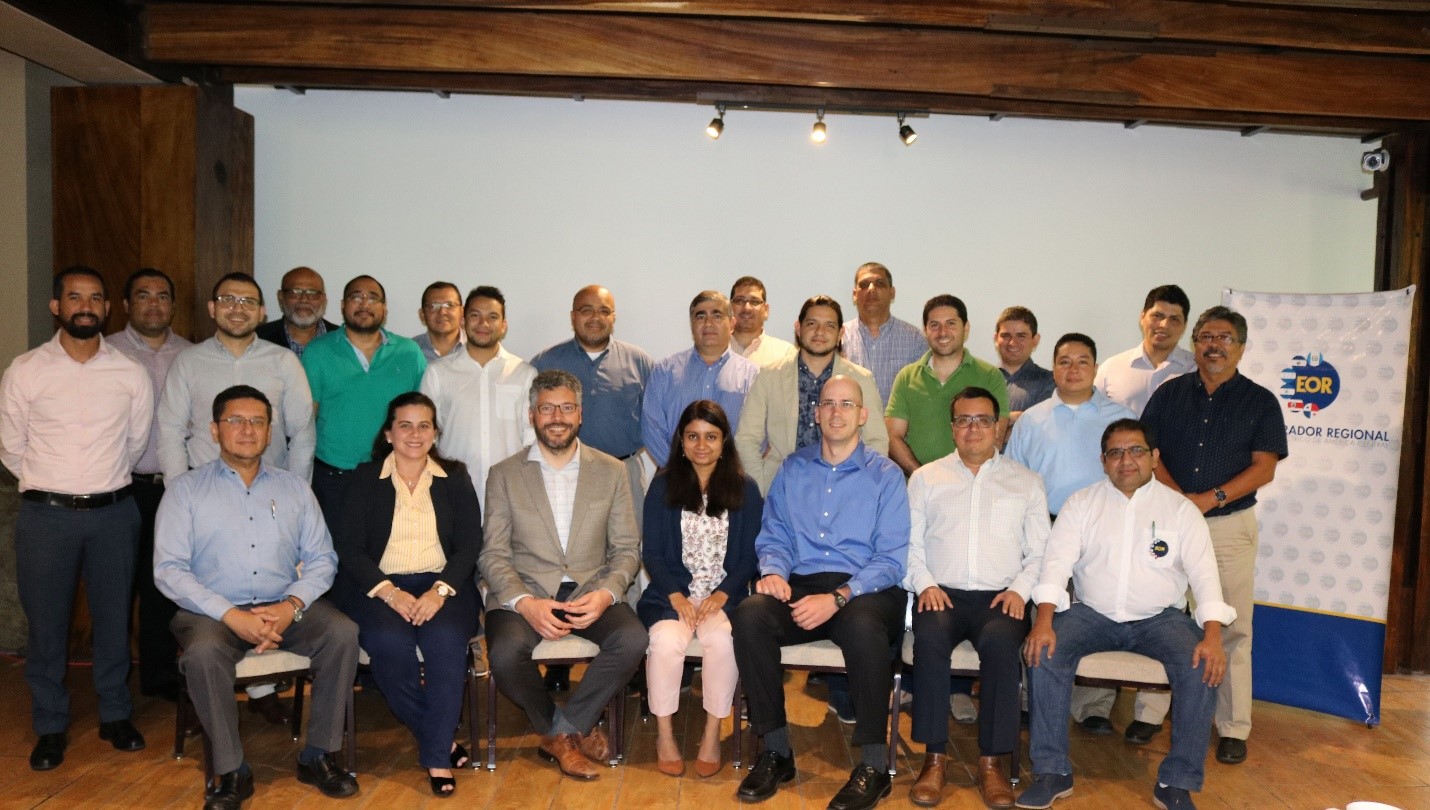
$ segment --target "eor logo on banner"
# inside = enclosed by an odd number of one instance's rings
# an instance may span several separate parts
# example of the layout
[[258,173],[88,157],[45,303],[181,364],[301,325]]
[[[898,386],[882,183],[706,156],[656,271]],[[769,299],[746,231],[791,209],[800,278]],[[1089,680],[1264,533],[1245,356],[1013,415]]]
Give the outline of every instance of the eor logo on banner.
[[1293,356],[1291,365],[1282,370],[1280,396],[1287,402],[1286,406],[1289,411],[1303,414],[1307,419],[1330,406],[1338,396],[1340,389],[1339,373],[1319,352]]

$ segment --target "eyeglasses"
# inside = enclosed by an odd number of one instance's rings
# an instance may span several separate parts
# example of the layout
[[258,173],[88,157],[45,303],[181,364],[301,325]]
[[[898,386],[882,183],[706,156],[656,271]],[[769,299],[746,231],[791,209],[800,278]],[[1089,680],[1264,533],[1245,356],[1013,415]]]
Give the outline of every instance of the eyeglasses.
[[733,306],[747,306],[758,307],[764,305],[765,301],[760,298],[752,296],[738,296],[730,300]]
[[989,415],[961,415],[953,418],[952,421],[953,426],[958,429],[965,429],[975,426],[985,429],[992,427],[997,421],[996,417]]
[[383,297],[380,293],[372,292],[353,292],[344,296],[345,301],[356,304],[363,303],[383,303]]
[[595,307],[591,305],[585,305],[577,308],[576,313],[582,317],[590,317],[593,315],[598,315],[603,318],[609,318],[615,314],[615,310],[609,307]]
[[1120,461],[1126,456],[1130,456],[1133,460],[1138,460],[1148,455],[1151,451],[1149,447],[1143,446],[1133,446],[1124,448],[1120,447],[1108,448],[1102,455],[1105,460],[1112,461]]
[[229,294],[217,296],[214,300],[221,308],[230,309],[240,308],[248,310],[256,309],[262,304],[257,298],[244,296],[238,296]]
[[1194,336],[1194,342],[1202,344],[1217,344],[1223,346],[1228,346],[1240,342],[1235,334],[1227,333],[1222,333],[1216,334],[1202,333]]
[[324,290],[307,288],[285,288],[280,290],[280,292],[291,298],[303,298],[314,299],[324,297],[325,293]]
[[845,412],[852,411],[860,407],[859,403],[849,400],[838,400],[826,399],[820,401],[818,404],[821,409],[845,411]]
[[563,403],[559,404],[547,403],[537,404],[535,410],[541,415],[546,416],[550,416],[554,414],[558,411],[564,415],[569,415],[578,411],[581,406],[575,403]]
[[423,304],[423,309],[430,313],[434,313],[443,312],[459,308],[462,305],[449,301],[433,302]]
[[224,424],[234,429],[240,429],[246,425],[251,426],[256,429],[262,429],[268,426],[269,422],[269,418],[260,416],[249,418],[238,416],[231,416],[218,420],[220,424]]

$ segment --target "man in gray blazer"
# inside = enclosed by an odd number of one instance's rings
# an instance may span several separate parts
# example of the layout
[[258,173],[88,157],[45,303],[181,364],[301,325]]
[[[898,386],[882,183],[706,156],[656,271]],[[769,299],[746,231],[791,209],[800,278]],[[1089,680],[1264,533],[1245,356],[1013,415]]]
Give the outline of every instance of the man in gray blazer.
[[[881,413],[883,406],[872,373],[838,354],[842,316],[840,304],[829,296],[819,295],[806,300],[794,325],[798,351],[762,369],[746,398],[735,442],[745,470],[758,484],[762,494],[766,494],[784,459],[798,449],[821,441],[820,427],[814,418],[823,384],[833,375],[842,375],[857,381],[863,393],[863,400],[872,413]],[[862,428],[862,440],[867,447],[883,455],[888,455],[888,435],[882,420],[872,418]]]
[[[490,468],[486,487],[485,544],[479,559],[479,571],[490,589],[486,624],[491,668],[501,692],[525,711],[541,737],[539,749],[543,757],[555,761],[564,775],[583,780],[596,779],[600,772],[591,762],[607,762],[610,742],[596,724],[604,706],[626,684],[641,662],[648,643],[647,633],[630,606],[621,599],[640,567],[640,550],[626,470],[621,462],[578,441],[581,420],[581,384],[572,374],[554,369],[538,373],[529,391],[529,417],[537,435],[536,443]],[[556,640],[572,633],[600,645],[601,650],[564,707],[557,707],[544,687],[531,652],[542,639]]]

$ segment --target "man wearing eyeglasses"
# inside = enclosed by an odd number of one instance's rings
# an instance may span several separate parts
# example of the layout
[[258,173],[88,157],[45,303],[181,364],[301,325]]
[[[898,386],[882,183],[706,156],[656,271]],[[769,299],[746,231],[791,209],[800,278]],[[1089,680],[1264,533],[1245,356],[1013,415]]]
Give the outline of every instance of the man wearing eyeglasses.
[[429,364],[452,353],[466,343],[463,328],[463,310],[461,293],[458,287],[451,282],[439,281],[431,284],[424,290],[418,313],[419,319],[425,328],[424,332],[413,337]]
[[[540,736],[539,753],[569,778],[591,781],[610,757],[610,742],[597,724],[604,706],[629,680],[643,659],[649,636],[631,607],[621,599],[641,566],[640,547],[626,471],[620,462],[577,439],[583,422],[581,382],[565,371],[547,370],[533,378],[528,393],[528,414],[537,440],[491,468],[486,488],[484,546],[477,565],[490,590],[486,623],[491,668],[503,693],[524,711]],[[601,649],[564,706],[555,706],[530,655],[541,639],[559,639],[571,634],[596,643]]]
[[[1160,461],[1156,433],[1135,419],[1120,419],[1104,429],[1099,447],[1106,478],[1069,496],[1049,534],[1039,580],[1032,593],[1038,612],[1023,649],[1030,684],[1032,784],[1017,797],[1016,807],[1041,810],[1074,791],[1067,722],[1074,676],[1083,656],[1100,651],[1125,650],[1154,658],[1164,666],[1172,692],[1173,721],[1170,751],[1159,767],[1152,798],[1159,809],[1194,810],[1189,793],[1202,790],[1205,756],[1218,687],[1227,671],[1222,631],[1239,616],[1223,599],[1207,525],[1195,505],[1153,477]],[[1196,604],[1194,617],[1185,613],[1189,585]],[[1079,601],[1071,604],[1067,587],[1070,578]]]
[[433,399],[444,429],[437,443],[442,454],[466,463],[479,497],[480,506],[485,511],[485,486],[490,466],[536,441],[527,411],[526,395],[537,372],[530,364],[505,349],[501,342],[507,335],[506,300],[499,288],[484,285],[473,288],[465,299],[464,318],[467,338],[464,350],[454,352],[428,366],[421,380],[421,391]]
[[857,317],[844,323],[841,334],[841,351],[849,361],[870,371],[874,376],[881,402],[887,403],[895,377],[902,368],[918,360],[927,347],[919,328],[892,315],[891,307],[896,295],[891,273],[887,267],[877,262],[867,262],[856,270],[852,296],[858,312]]
[[674,431],[680,415],[688,404],[698,399],[709,399],[720,404],[729,419],[732,431],[737,431],[745,399],[760,368],[756,363],[735,353],[731,347],[732,309],[729,299],[717,290],[705,290],[696,295],[689,307],[690,326],[694,345],[692,349],[677,352],[661,360],[653,369],[644,394],[642,410],[642,428],[645,447],[657,467],[664,467],[668,463]]
[[277,296],[282,317],[262,324],[255,331],[259,338],[288,348],[301,358],[306,346],[314,339],[334,330],[338,327],[324,318],[327,302],[323,278],[311,268],[301,266],[292,269],[283,276]]
[[372,444],[382,424],[389,403],[396,395],[418,389],[428,363],[414,340],[393,334],[384,328],[387,312],[385,289],[374,277],[363,275],[350,280],[343,289],[343,327],[311,342],[301,357],[315,403],[317,438],[312,480],[313,489],[329,525],[336,525],[349,487],[351,471],[370,458]]
[[357,781],[337,764],[334,753],[342,747],[346,703],[357,668],[358,636],[356,625],[321,596],[332,586],[338,561],[313,493],[302,478],[267,462],[264,456],[275,414],[264,392],[241,384],[221,390],[210,402],[208,432],[219,449],[216,458],[171,481],[158,513],[153,567],[156,584],[180,609],[170,624],[184,652],[179,660],[195,709],[211,746],[216,783],[205,790],[205,810],[237,810],[254,792],[253,772],[244,758],[234,694],[235,665],[250,651],[285,649],[311,659],[314,674],[305,747],[298,754],[296,778],[335,799],[357,793]]
[[766,333],[764,329],[770,310],[765,286],[759,279],[752,276],[743,276],[735,281],[731,289],[730,298],[734,317],[731,344],[732,351],[764,367],[780,361],[794,351],[794,346],[787,341]]
[[1039,475],[999,452],[999,403],[990,390],[970,386],[954,397],[950,414],[957,452],[919,468],[908,481],[911,529],[905,587],[918,596],[912,623],[914,637],[912,738],[926,744],[926,758],[909,797],[914,804],[931,807],[941,802],[945,779],[951,687],[950,661],[954,648],[968,639],[979,655],[981,682],[977,780],[983,801],[989,808],[1010,808],[1015,797],[997,759],[1014,751],[1019,741],[1021,672],[1020,648],[1030,626],[1024,610],[1040,571],[1049,527],[1047,500]]
[[1255,564],[1258,540],[1255,506],[1257,490],[1273,481],[1277,463],[1289,454],[1284,420],[1277,396],[1238,372],[1248,335],[1246,318],[1225,306],[1215,306],[1203,312],[1192,329],[1196,371],[1168,381],[1153,394],[1142,417],[1147,426],[1163,437],[1164,462],[1157,472],[1158,480],[1184,495],[1205,516],[1215,551],[1222,589],[1240,619],[1227,633],[1228,682],[1218,696],[1215,720],[1220,739],[1217,748],[1217,761],[1233,765],[1245,761],[1252,722],[1252,644]]
[[892,461],[864,445],[859,430],[869,417],[859,382],[836,374],[824,385],[818,406],[821,441],[797,450],[784,461],[769,490],[760,532],[755,542],[760,576],[753,595],[741,602],[732,617],[736,661],[749,702],[749,719],[764,748],[736,792],[743,802],[763,802],[796,775],[785,703],[780,646],[826,639],[836,642],[844,657],[855,715],[852,744],[860,748],[859,763],[829,804],[830,810],[868,810],[891,792],[891,781],[886,771],[887,716],[891,689],[893,648],[902,637],[907,594],[899,585],[904,576],[910,535],[909,504],[903,475]]

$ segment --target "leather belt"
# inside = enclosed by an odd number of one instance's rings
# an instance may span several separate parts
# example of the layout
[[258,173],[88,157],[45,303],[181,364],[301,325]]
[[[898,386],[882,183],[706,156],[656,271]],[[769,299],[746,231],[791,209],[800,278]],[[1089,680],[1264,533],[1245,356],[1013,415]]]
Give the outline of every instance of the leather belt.
[[21,497],[26,500],[74,510],[88,510],[106,507],[128,498],[132,492],[132,486],[126,486],[112,492],[84,495],[75,495],[31,489],[21,493]]

